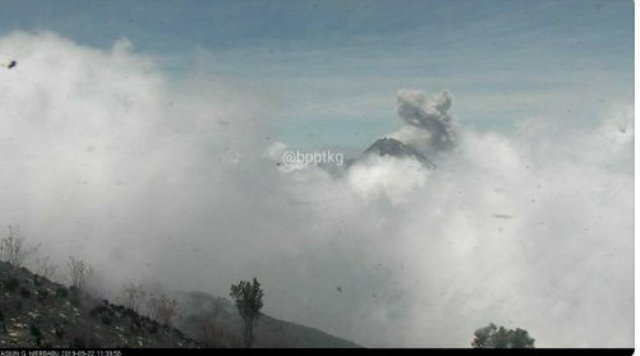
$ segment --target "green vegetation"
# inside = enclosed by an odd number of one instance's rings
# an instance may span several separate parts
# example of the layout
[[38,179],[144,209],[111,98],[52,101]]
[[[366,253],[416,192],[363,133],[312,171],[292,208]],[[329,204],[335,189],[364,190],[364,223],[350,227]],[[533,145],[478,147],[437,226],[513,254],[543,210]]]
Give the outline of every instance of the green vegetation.
[[232,285],[230,295],[233,299],[243,321],[244,327],[244,342],[246,347],[250,347],[253,343],[254,339],[253,329],[255,320],[259,318],[260,314],[260,310],[263,306],[263,300],[264,292],[261,290],[260,285],[256,278],[253,278],[253,283],[246,281],[242,281],[237,285]]
[[35,342],[37,346],[41,346],[42,336],[42,334],[39,328],[35,325],[31,325],[30,328],[30,332],[33,337]]
[[487,326],[479,329],[474,332],[475,337],[471,345],[475,348],[534,348],[535,339],[530,337],[527,331],[519,328],[514,329],[506,329],[502,326],[498,327],[492,323]]
[[36,290],[37,296],[37,300],[41,303],[45,303],[47,299],[49,296],[49,292],[44,288],[40,288]]
[[27,288],[23,287],[21,287],[20,290],[20,295],[24,298],[30,298],[31,294],[31,293]]
[[5,291],[13,293],[16,290],[19,285],[19,282],[17,278],[13,277],[3,283]]
[[66,288],[62,286],[58,286],[56,289],[56,294],[54,295],[58,298],[64,299],[67,298],[68,294],[68,292]]

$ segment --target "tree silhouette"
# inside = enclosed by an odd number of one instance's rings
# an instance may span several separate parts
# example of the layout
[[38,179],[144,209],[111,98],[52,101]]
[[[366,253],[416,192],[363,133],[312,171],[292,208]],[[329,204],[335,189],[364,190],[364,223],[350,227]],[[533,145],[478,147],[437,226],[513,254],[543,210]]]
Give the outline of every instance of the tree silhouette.
[[255,277],[252,282],[244,281],[239,282],[237,285],[231,285],[231,292],[230,294],[233,299],[243,321],[244,327],[244,340],[246,348],[252,346],[254,339],[253,328],[255,320],[259,318],[261,309],[263,305],[262,299],[264,294],[260,287],[260,284]]
[[487,326],[476,330],[474,334],[475,337],[471,344],[475,348],[534,348],[535,339],[531,338],[526,330],[518,328],[508,330],[501,326],[499,328],[494,324],[492,323]]

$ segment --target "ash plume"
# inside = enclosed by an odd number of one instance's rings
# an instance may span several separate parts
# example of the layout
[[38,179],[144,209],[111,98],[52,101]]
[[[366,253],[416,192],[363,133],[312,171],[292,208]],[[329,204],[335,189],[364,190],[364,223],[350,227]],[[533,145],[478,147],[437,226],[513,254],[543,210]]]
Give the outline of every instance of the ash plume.
[[423,91],[407,89],[403,89],[398,92],[397,99],[397,116],[404,125],[398,132],[392,135],[392,137],[432,153],[450,150],[456,145],[457,137],[457,129],[449,112],[452,105],[452,100],[447,90],[445,90],[435,95],[428,97]]

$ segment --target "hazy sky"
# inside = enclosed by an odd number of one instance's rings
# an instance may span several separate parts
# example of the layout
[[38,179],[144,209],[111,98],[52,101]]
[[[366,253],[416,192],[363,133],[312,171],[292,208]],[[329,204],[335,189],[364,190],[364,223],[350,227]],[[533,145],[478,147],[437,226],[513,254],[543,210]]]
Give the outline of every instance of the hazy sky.
[[4,1],[0,19],[0,32],[7,33],[16,29],[54,31],[81,44],[109,48],[116,39],[126,36],[140,51],[153,55],[168,73],[179,75],[195,68],[274,94],[281,106],[273,125],[277,136],[302,149],[319,148],[327,145],[362,146],[397,126],[392,120],[395,92],[401,87],[419,87],[429,91],[448,89],[457,97],[455,114],[474,127],[510,128],[528,118],[566,111],[581,122],[594,122],[599,110],[612,94],[630,100],[633,82],[633,1],[574,0],[548,1],[507,1],[503,0],[471,1],[330,1],[29,1]]
[[[469,347],[474,330],[491,322],[529,330],[540,347],[600,346],[631,347],[633,340],[634,123],[633,104],[633,1],[421,1],[0,1],[0,226],[19,225],[24,236],[59,266],[56,280],[69,283],[63,267],[69,254],[90,261],[96,271],[90,282],[93,292],[117,299],[123,283],[137,282],[171,291],[198,290],[226,297],[231,283],[256,276],[265,286],[265,313],[320,329],[367,346]],[[354,157],[381,136],[392,136],[421,149],[438,167],[431,171],[412,158],[369,157],[334,175],[315,165],[279,166],[285,148],[343,150]]]

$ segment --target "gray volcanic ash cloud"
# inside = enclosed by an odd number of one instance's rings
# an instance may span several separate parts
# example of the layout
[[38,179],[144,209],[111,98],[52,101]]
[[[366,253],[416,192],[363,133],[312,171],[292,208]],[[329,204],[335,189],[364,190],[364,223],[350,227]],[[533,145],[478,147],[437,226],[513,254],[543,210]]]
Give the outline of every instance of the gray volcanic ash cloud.
[[457,127],[454,125],[452,117],[449,113],[452,105],[452,100],[447,90],[445,90],[431,97],[427,96],[424,92],[418,90],[405,89],[398,91],[397,102],[397,116],[404,124],[400,131],[393,135],[393,137],[422,149],[432,152],[445,151],[454,147],[457,139]]
[[265,288],[265,313],[312,326],[368,346],[468,347],[474,330],[490,322],[528,329],[540,347],[604,346],[629,347],[633,344],[633,116],[630,103],[611,107],[598,125],[564,126],[561,116],[523,123],[514,133],[466,130],[464,137],[457,137],[451,118],[448,93],[431,98],[420,92],[401,92],[398,111],[406,133],[440,155],[436,172],[427,170],[413,158],[376,157],[336,178],[318,167],[282,171],[268,155],[276,150],[265,143],[276,106],[270,96],[213,78],[197,76],[176,82],[156,66],[152,58],[136,52],[128,41],[118,41],[109,51],[86,47],[49,33],[14,33],[0,38],[1,55],[18,59],[20,66],[0,72],[0,149],[3,153],[0,174],[0,225],[19,225],[30,243],[41,243],[63,273],[65,260],[70,254],[91,261],[96,271],[97,291],[116,298],[124,282],[139,282],[179,290],[199,290],[226,297],[230,284],[256,275]]

